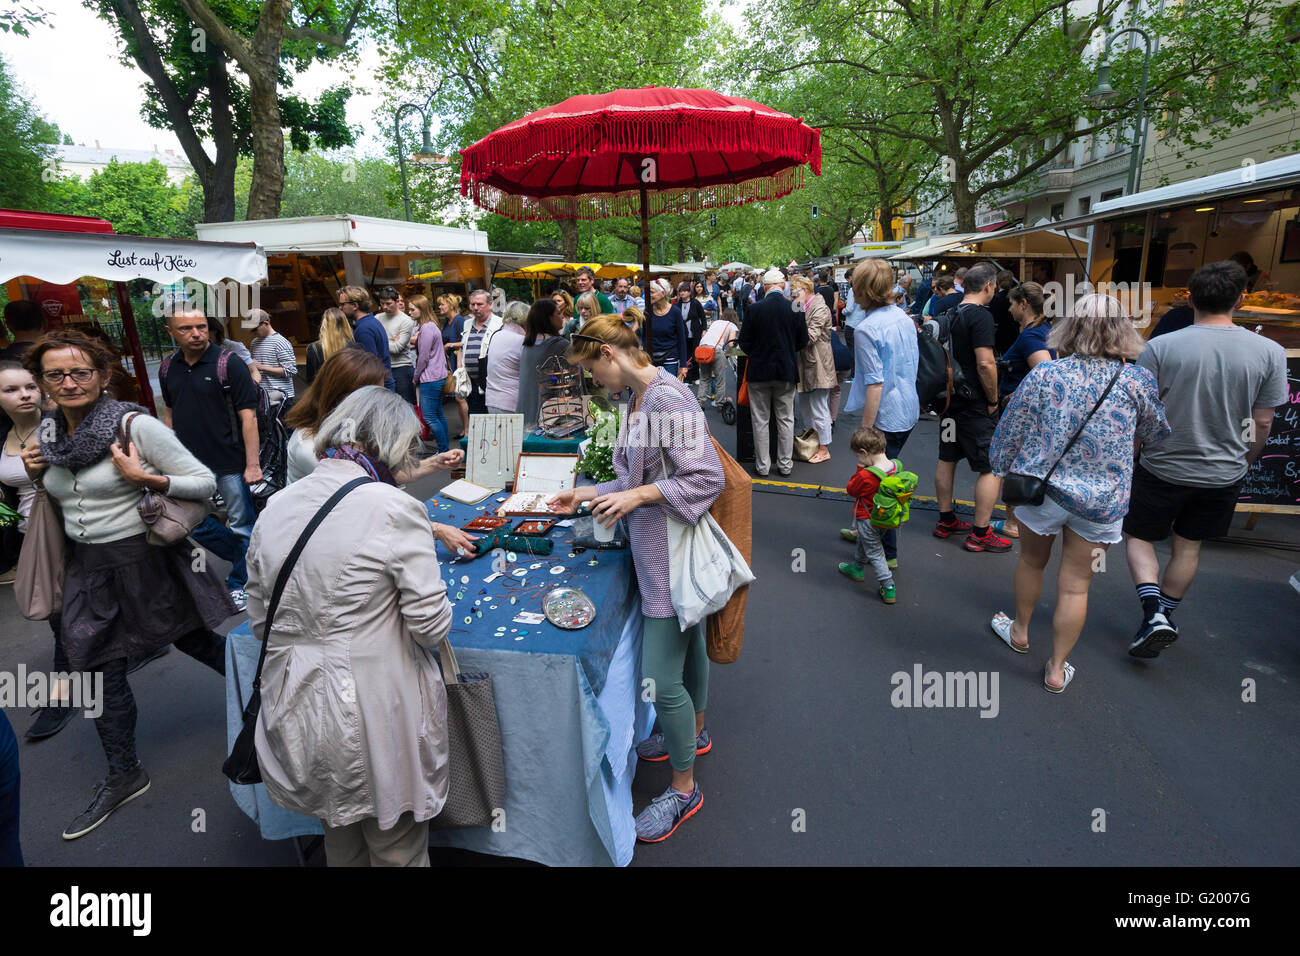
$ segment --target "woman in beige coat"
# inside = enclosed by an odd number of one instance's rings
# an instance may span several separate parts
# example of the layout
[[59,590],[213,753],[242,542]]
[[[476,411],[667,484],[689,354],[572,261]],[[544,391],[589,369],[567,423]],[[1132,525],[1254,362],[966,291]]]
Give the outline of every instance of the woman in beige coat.
[[316,451],[324,457],[314,472],[273,496],[254,528],[248,551],[248,607],[253,633],[262,636],[267,606],[279,569],[305,526],[334,492],[359,476],[375,479],[345,496],[311,537],[293,569],[278,606],[265,659],[256,741],[259,763],[268,794],[280,807],[322,819],[329,866],[427,866],[428,821],[441,811],[448,791],[447,704],[440,670],[429,653],[449,633],[452,613],[438,564],[430,522],[422,504],[395,486],[391,473],[412,466],[421,425],[401,398],[381,387],[366,386],[349,395],[323,423],[316,436]]
[[830,460],[829,446],[832,441],[832,423],[829,406],[830,390],[838,384],[830,338],[832,331],[832,315],[823,297],[815,293],[812,280],[804,276],[793,276],[789,282],[796,295],[796,306],[803,311],[808,333],[808,344],[798,353],[798,369],[799,375],[798,396],[801,416],[804,422],[817,431],[819,443],[817,453],[809,460],[810,464]]

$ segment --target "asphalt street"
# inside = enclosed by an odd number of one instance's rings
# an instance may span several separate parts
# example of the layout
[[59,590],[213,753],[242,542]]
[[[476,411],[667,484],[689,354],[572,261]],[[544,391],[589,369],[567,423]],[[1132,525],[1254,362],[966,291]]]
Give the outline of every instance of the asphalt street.
[[[854,550],[836,532],[849,518],[851,504],[839,494],[770,484],[754,486],[754,569],[744,651],[737,663],[711,668],[708,720],[715,747],[696,765],[705,805],[669,842],[637,848],[634,865],[749,864],[983,865],[1294,865],[1300,862],[1300,827],[1293,812],[1300,776],[1296,727],[1300,725],[1300,598],[1287,581],[1300,565],[1300,520],[1266,515],[1251,532],[1234,523],[1233,537],[1286,543],[1291,549],[1214,542],[1204,549],[1199,576],[1176,618],[1183,636],[1156,661],[1137,661],[1124,653],[1140,614],[1121,545],[1113,547],[1092,588],[1088,622],[1071,660],[1079,670],[1060,697],[1041,688],[1055,591],[1053,562],[1030,633],[1031,654],[1016,656],[992,634],[988,621],[997,610],[1012,610],[1013,554],[972,554],[932,535],[934,506],[921,501],[901,533],[897,605],[883,606],[871,584],[857,585],[835,572]],[[233,802],[220,770],[225,744],[224,690],[219,677],[175,650],[131,677],[139,708],[138,749],[152,779],[152,789],[83,839],[64,843],[59,832],[85,806],[105,766],[92,722],[80,718],[51,740],[21,746],[24,852],[30,865],[294,865],[298,859],[290,842],[265,842]],[[921,672],[977,672],[995,694],[996,707],[900,707],[894,675]],[[8,592],[0,593],[0,669],[51,667],[51,642],[46,625],[21,619]],[[851,416],[841,415],[829,464],[797,466],[788,482],[842,488],[852,472]],[[921,477],[920,495],[932,495],[938,425],[923,419],[901,457]],[[668,785],[667,764],[641,765],[633,788],[638,808]],[[498,863],[472,854],[435,851],[434,863]],[[736,433],[711,414],[715,432],[730,450]],[[974,476],[958,471],[957,497],[969,500]],[[408,489],[423,499],[446,480],[441,476]],[[32,720],[26,711],[9,710],[19,737]]]

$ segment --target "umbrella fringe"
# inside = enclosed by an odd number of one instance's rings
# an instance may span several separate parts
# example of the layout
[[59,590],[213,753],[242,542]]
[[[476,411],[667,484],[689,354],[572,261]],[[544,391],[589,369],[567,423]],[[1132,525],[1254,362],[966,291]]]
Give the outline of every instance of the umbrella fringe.
[[[462,183],[461,194],[469,196],[476,205],[517,221],[552,221],[558,219],[592,220],[640,215],[640,192],[604,193],[569,196],[538,197],[509,193],[498,187],[478,180]],[[781,198],[803,186],[804,170],[801,164],[770,175],[735,183],[728,183],[699,187],[681,187],[649,193],[649,214],[653,216],[669,212],[701,211]]]

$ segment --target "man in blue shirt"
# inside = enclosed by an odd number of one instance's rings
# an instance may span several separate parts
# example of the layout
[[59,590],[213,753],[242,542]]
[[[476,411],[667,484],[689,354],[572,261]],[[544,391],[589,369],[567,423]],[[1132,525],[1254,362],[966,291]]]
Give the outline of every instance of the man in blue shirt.
[[346,286],[339,291],[339,306],[352,324],[355,345],[375,355],[383,361],[386,371],[385,387],[395,392],[395,380],[392,374],[387,332],[371,310],[371,298],[367,290],[358,286]]

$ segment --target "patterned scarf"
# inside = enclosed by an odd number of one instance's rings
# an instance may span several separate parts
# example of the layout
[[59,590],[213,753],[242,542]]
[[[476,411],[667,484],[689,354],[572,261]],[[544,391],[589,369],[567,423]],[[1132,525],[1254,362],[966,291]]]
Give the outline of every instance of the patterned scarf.
[[95,464],[109,454],[109,446],[117,441],[117,430],[122,419],[128,412],[138,412],[149,416],[148,410],[136,404],[117,401],[104,392],[72,435],[68,434],[66,416],[61,408],[44,415],[39,431],[43,435],[48,432],[45,420],[54,420],[54,438],[47,441],[43,436],[40,442],[41,454],[49,464],[65,467],[75,473],[80,469]]
[[396,486],[397,482],[387,466],[381,462],[367,455],[351,444],[344,445],[326,450],[323,457],[333,459],[349,460],[361,466],[373,479]]

